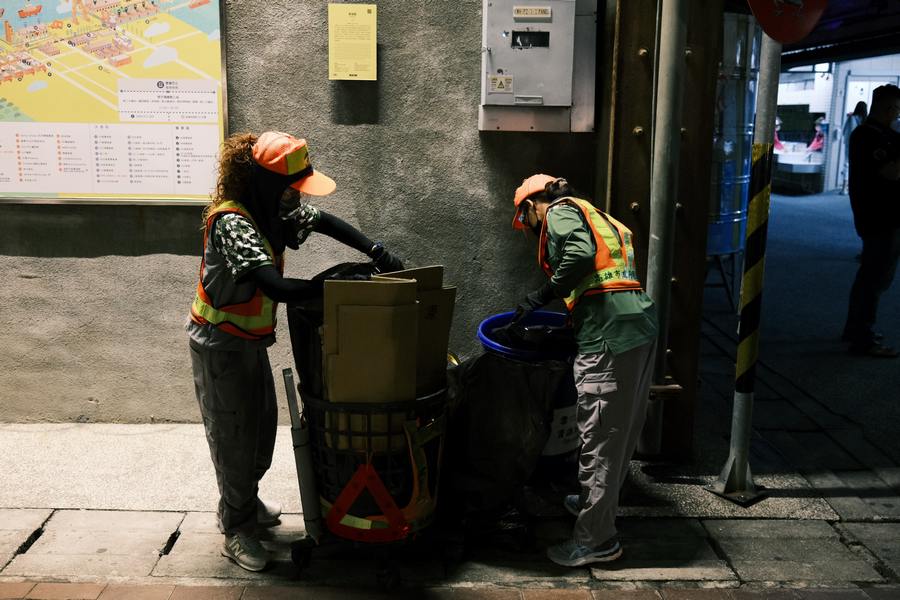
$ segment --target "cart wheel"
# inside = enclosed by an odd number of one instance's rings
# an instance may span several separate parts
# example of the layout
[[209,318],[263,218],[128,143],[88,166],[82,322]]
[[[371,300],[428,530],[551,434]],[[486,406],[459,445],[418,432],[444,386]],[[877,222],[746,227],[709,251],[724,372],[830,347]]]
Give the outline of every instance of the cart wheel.
[[291,547],[291,559],[294,565],[300,570],[308,567],[311,561],[312,548],[304,544],[294,543]]
[[401,576],[396,566],[392,565],[385,565],[377,568],[376,571],[376,578],[378,586],[382,591],[391,591],[397,589],[401,582]]

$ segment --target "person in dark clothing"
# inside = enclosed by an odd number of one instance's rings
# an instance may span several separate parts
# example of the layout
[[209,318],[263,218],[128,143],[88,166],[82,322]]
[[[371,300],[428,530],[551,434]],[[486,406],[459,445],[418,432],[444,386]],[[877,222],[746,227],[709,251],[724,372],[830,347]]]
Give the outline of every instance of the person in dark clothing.
[[311,167],[306,141],[277,131],[260,134],[235,134],[224,141],[220,155],[218,179],[212,201],[204,210],[204,241],[199,280],[187,325],[194,383],[219,490],[218,521],[225,538],[221,553],[248,571],[265,569],[269,556],[257,538],[257,528],[278,524],[281,508],[258,498],[258,484],[272,462],[277,422],[274,381],[266,349],[275,342],[275,315],[278,302],[298,302],[322,296],[323,282],[282,277],[285,248],[298,249],[312,232],[322,233],[369,256],[380,272],[402,270],[402,262],[349,224],[305,202],[304,195],[326,196],[336,188],[333,180]]
[[874,331],[879,298],[892,282],[900,255],[900,135],[891,128],[900,115],[900,88],[893,85],[883,85],[874,90],[870,116],[851,134],[849,156],[850,164],[849,191],[856,232],[862,240],[863,248],[858,271],[850,293],[847,319],[841,339],[850,343],[850,354],[880,357],[897,357],[898,351],[881,343],[881,336]]
[[844,153],[842,171],[842,183],[841,194],[845,194],[848,181],[849,163],[849,141],[852,134],[855,129],[864,122],[868,115],[868,107],[866,102],[860,101],[856,104],[853,112],[847,115],[842,131]]

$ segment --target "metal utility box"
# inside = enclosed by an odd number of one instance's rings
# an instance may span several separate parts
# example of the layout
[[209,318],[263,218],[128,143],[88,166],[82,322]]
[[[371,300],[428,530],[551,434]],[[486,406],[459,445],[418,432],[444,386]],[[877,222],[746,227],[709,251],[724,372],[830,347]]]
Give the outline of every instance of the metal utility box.
[[532,131],[592,131],[594,124],[594,95],[597,0],[483,0],[482,87],[479,130]]

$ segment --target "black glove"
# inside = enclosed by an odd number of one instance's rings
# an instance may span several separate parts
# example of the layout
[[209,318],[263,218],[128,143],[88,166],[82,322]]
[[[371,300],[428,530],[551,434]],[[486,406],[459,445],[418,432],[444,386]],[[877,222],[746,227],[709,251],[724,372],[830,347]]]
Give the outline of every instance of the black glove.
[[526,318],[531,312],[544,306],[557,297],[549,281],[540,288],[528,294],[518,305],[510,324],[513,325],[517,324]]
[[387,251],[381,242],[377,242],[369,252],[369,256],[380,273],[389,273],[404,270],[404,266],[401,260]]

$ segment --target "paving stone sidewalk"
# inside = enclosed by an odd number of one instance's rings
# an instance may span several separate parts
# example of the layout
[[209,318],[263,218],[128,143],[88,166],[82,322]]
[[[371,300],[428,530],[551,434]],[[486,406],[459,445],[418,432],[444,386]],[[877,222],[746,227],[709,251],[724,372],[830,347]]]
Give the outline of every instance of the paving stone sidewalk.
[[382,597],[403,600],[661,600],[890,600],[900,597],[896,589],[883,588],[781,589],[705,590],[693,589],[625,590],[532,589],[510,590],[484,590],[449,588],[408,589],[386,593],[374,593],[370,591],[327,588],[300,588],[280,586],[205,586],[50,583],[22,582],[18,583],[0,583],[0,600],[35,600],[359,600]]
[[[543,589],[552,598],[586,597],[580,591],[623,593],[627,588],[672,589],[664,598],[763,598],[767,588],[778,588],[786,594],[772,597],[795,598],[799,592],[834,598],[900,598],[900,575],[897,571],[897,524],[843,524],[817,520],[749,519],[745,520],[648,518],[627,517],[620,520],[620,534],[626,553],[623,559],[603,568],[561,568],[544,558],[544,548],[569,536],[571,518],[545,519],[532,529],[534,537],[515,543],[495,537],[467,547],[462,556],[449,557],[439,538],[396,549],[392,558],[406,592],[443,594],[435,598],[463,598],[474,588],[488,598],[513,597],[496,594]],[[315,549],[310,565],[301,570],[291,560],[291,542],[303,536],[302,514],[285,514],[280,525],[267,531],[264,544],[273,553],[272,565],[262,573],[248,573],[219,555],[222,536],[217,532],[213,513],[0,509],[0,554],[6,557],[0,567],[0,591],[10,597],[48,598],[81,596],[39,596],[57,589],[91,598],[132,597],[114,595],[131,589],[136,598],[153,598],[186,585],[192,594],[205,584],[218,593],[234,594],[245,587],[244,597],[288,597],[270,586],[281,586],[302,598],[321,588],[337,593],[377,593],[379,589],[373,552],[343,544]],[[77,583],[84,587],[48,587],[39,583]],[[528,591],[524,597],[540,597],[537,591]]]

